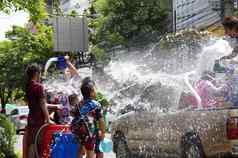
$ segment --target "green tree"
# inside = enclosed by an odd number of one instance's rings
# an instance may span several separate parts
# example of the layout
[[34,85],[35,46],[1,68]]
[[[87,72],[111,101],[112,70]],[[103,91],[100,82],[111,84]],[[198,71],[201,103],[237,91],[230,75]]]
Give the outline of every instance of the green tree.
[[14,126],[9,119],[5,116],[1,114],[0,115],[0,158],[17,158],[17,157],[14,152],[14,146],[16,139],[15,134],[15,130]]
[[5,104],[13,97],[19,97],[23,94],[21,90],[24,90],[24,76],[25,72],[24,71],[26,67],[29,63],[34,63],[32,62],[38,63],[43,65],[46,61],[50,57],[54,56],[52,40],[52,32],[53,32],[51,27],[40,24],[36,25],[36,33],[31,32],[29,29],[21,27],[13,26],[12,30],[6,33],[6,35],[9,41],[4,41],[0,43],[0,67],[3,67],[0,70],[1,75],[0,78],[0,96],[2,107],[5,110]]
[[9,13],[14,10],[24,10],[29,12],[30,14],[30,19],[35,23],[40,20],[45,18],[47,16],[46,7],[45,0],[4,0],[0,2],[0,10],[5,12],[8,13]]
[[91,29],[90,40],[93,46],[92,50],[98,58],[104,59],[105,55],[103,55],[104,50],[119,45],[126,45],[132,41],[137,39],[144,40],[143,37],[149,34],[150,35],[155,32],[159,33],[163,33],[168,31],[167,23],[169,18],[168,17],[170,9],[170,5],[168,0],[106,0],[94,0],[91,6],[88,11],[88,15],[90,18],[90,22],[89,26]]

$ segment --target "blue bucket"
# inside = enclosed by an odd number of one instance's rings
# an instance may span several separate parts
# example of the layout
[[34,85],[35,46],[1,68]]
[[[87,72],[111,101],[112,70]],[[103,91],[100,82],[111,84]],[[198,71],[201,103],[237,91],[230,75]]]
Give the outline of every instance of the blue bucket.
[[55,133],[53,136],[53,144],[51,146],[51,158],[77,158],[78,154],[79,144],[76,137],[71,133]]
[[57,66],[59,69],[66,69],[67,66],[64,56],[61,56],[56,59],[58,59]]
[[112,152],[113,146],[112,140],[108,138],[104,138],[104,140],[100,142],[99,149],[100,151],[104,153],[108,153]]

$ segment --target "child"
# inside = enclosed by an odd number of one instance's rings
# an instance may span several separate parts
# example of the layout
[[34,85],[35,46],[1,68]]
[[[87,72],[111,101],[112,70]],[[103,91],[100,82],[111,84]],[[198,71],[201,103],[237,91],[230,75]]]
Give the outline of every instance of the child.
[[[94,152],[96,153],[96,157],[98,158],[102,158],[103,154],[100,152],[99,147],[100,141],[104,139],[105,132],[105,128],[104,121],[101,111],[101,107],[99,103],[95,100],[96,98],[96,91],[94,81],[86,79],[88,80],[84,80],[81,86],[81,92],[83,96],[83,103],[80,108],[79,112],[79,116],[75,118],[72,122],[71,128],[73,133],[74,133],[78,136],[80,140],[82,145],[85,147],[86,151],[87,158],[93,158],[94,156]],[[76,127],[75,124],[77,124],[81,127]],[[83,118],[84,122],[82,123],[81,121]],[[89,134],[84,134],[87,133]]]
[[223,87],[217,87],[213,84],[215,76],[215,74],[211,72],[207,71],[204,71],[201,78],[197,83],[196,82],[195,89],[200,97],[201,97],[202,103],[203,108],[209,108],[217,105],[216,94],[221,93],[222,93]]
[[73,94],[68,97],[68,98],[70,106],[70,115],[75,118],[76,117],[79,115],[80,104],[83,104],[81,103],[80,102],[77,94]]

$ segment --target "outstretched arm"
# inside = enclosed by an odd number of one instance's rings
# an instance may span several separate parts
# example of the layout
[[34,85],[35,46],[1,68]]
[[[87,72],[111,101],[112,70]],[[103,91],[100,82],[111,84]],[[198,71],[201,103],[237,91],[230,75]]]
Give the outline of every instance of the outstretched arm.
[[79,74],[75,66],[70,62],[69,57],[70,56],[65,56],[65,60],[70,72],[72,76],[76,75],[79,76]]
[[235,47],[231,54],[227,56],[222,57],[220,60],[231,59],[232,59],[238,55],[238,46],[236,47]]

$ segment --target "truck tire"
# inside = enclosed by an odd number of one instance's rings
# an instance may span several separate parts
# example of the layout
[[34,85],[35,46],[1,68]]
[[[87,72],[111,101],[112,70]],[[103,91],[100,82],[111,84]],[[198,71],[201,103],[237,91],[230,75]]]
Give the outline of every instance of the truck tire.
[[116,143],[116,147],[117,146],[115,150],[116,156],[116,158],[131,158],[130,155],[130,154],[126,141],[125,141],[122,139],[118,139]]
[[194,134],[189,134],[183,138],[181,146],[182,147],[181,158],[206,158],[201,142],[199,138]]

